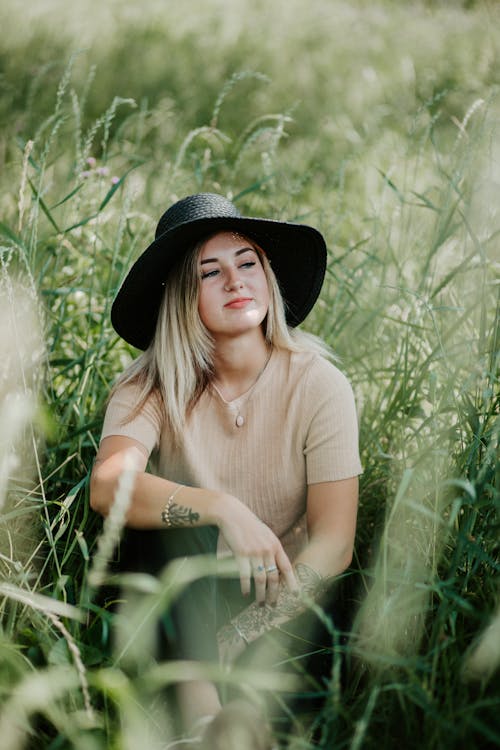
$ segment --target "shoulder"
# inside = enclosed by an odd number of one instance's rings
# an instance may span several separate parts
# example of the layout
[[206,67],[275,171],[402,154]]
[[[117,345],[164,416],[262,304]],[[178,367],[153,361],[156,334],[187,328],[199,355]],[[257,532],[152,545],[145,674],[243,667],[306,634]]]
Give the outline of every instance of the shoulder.
[[157,390],[153,390],[148,393],[140,383],[136,381],[125,381],[117,384],[113,389],[110,396],[108,404],[108,411],[127,411],[132,414],[136,414],[145,412],[159,419],[162,413],[162,404],[160,395]]
[[149,454],[158,442],[163,422],[160,402],[155,392],[149,393],[136,382],[117,383],[112,392],[105,415],[101,436],[101,440],[106,437],[114,435],[132,438],[141,443]]
[[298,385],[300,382],[308,392],[324,394],[327,391],[350,391],[351,387],[348,379],[341,369],[332,362],[315,352],[289,352],[290,362],[290,376],[296,380]]

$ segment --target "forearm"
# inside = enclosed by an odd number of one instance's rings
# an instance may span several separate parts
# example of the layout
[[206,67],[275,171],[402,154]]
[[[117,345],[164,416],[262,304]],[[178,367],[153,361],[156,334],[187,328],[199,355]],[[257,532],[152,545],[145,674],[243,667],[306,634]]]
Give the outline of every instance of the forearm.
[[[124,513],[127,525],[134,528],[188,527],[193,526],[216,525],[233,554],[239,569],[242,594],[246,595],[250,592],[252,575],[255,581],[257,600],[262,601],[266,595],[266,576],[261,571],[272,565],[275,572],[274,595],[268,598],[272,602],[278,590],[279,575],[292,590],[298,586],[291,563],[275,533],[235,496],[224,492],[181,485],[167,479],[150,474],[146,470],[148,456],[143,446],[137,441],[119,436],[108,436],[101,444],[92,473],[90,489],[90,499],[92,508],[104,516],[108,515],[115,502],[120,502],[120,481],[126,471],[132,473],[127,477],[130,497]],[[254,571],[251,564],[254,560],[259,561]]]
[[[134,477],[133,488],[126,517],[126,525],[132,528],[159,528],[167,526],[178,527],[185,526],[218,525],[220,521],[220,507],[222,500],[222,494],[208,489],[200,489],[178,484],[142,471],[136,471]],[[91,483],[91,502],[93,509],[105,516],[114,502],[118,483],[115,467],[97,465],[93,471]],[[165,510],[168,503],[168,514],[165,518]]]
[[[179,484],[151,474],[143,470],[134,472],[130,502],[125,517],[125,523],[129,528],[143,529],[193,527],[208,525],[215,525],[233,553],[240,571],[241,590],[244,595],[250,593],[252,572],[251,559],[273,560],[280,574],[291,589],[297,586],[292,566],[279,540],[269,527],[265,524],[237,498],[232,495],[204,488],[197,488]],[[123,471],[123,457],[112,457],[96,463],[91,478],[91,504],[94,510],[106,516],[113,504],[120,476]]]
[[263,606],[254,602],[237,615],[228,626],[225,634],[221,631],[220,638],[231,637],[231,629],[245,641],[250,643],[269,630],[274,627],[278,627],[304,612],[307,606],[307,600],[316,597],[324,582],[321,576],[309,566],[298,562],[294,567],[300,588],[299,592],[291,592],[285,585],[281,585],[276,606],[267,604]]
[[276,606],[260,606],[255,602],[248,606],[220,631],[219,640],[241,638],[249,644],[265,632],[274,627],[279,627],[305,611],[310,601],[320,598],[336,576],[343,572],[350,562],[350,552],[341,541],[319,535],[313,538],[297,559],[294,565],[295,572],[300,588],[297,593],[291,592],[285,585],[281,584]]

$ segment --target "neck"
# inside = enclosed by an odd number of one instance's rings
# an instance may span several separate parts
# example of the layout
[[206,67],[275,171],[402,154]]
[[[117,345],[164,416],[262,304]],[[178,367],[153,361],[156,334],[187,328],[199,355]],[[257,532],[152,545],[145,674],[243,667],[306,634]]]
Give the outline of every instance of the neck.
[[216,344],[214,363],[215,374],[214,379],[217,386],[227,400],[231,400],[241,395],[250,388],[264,368],[270,356],[271,348],[259,328],[259,335],[230,339]]

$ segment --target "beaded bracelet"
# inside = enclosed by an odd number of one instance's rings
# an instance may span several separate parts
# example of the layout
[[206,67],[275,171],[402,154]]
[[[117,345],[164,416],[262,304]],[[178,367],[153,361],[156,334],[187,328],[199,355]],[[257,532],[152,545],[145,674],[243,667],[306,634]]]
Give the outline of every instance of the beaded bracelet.
[[167,527],[172,527],[172,520],[170,517],[170,513],[173,500],[176,494],[182,489],[183,485],[178,485],[174,492],[170,495],[164,508],[161,514],[161,518],[163,523],[165,523]]
[[244,642],[247,645],[249,645],[249,641],[240,629],[235,623],[231,621],[231,624],[234,629],[239,636]]

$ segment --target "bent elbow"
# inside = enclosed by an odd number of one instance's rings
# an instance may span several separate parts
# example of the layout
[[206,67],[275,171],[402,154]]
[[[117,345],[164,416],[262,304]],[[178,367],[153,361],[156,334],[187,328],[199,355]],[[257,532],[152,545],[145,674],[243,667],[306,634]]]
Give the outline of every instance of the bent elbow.
[[354,550],[352,546],[348,549],[347,549],[344,556],[343,565],[342,571],[344,571],[350,567],[352,563],[354,552]]
[[349,568],[351,564],[353,559],[353,555],[354,551],[352,546],[342,548],[337,556],[335,563],[335,575],[339,575],[345,572]]
[[108,504],[105,500],[106,494],[103,490],[102,482],[97,475],[95,470],[91,473],[90,486],[89,502],[91,509],[103,516],[107,515],[109,509]]

